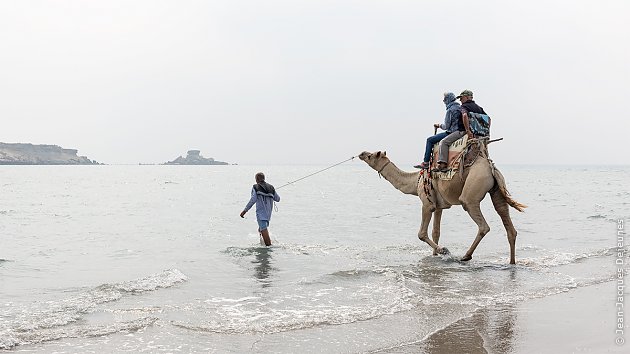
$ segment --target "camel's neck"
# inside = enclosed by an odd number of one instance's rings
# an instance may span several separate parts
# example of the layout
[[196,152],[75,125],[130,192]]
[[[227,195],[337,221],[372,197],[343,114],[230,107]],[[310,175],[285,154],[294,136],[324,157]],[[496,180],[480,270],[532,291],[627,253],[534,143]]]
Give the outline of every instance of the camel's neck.
[[390,162],[381,170],[381,175],[397,189],[406,194],[418,195],[417,186],[418,182],[418,178],[419,172],[407,172],[403,171],[391,162]]

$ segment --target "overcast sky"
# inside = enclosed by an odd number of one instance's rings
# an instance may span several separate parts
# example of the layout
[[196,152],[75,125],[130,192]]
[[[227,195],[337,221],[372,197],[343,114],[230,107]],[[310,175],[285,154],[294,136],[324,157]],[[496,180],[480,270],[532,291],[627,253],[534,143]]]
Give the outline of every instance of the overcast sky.
[[426,137],[433,134],[432,124],[444,120],[443,91],[473,90],[476,100],[493,119],[492,136],[505,141],[491,145],[491,156],[498,164],[630,164],[628,144],[630,77],[629,0],[466,1],[326,0],[249,1],[229,0],[217,1],[161,0],[53,1],[5,0],[0,2],[0,141],[58,145],[79,149],[79,154],[107,163],[165,162],[196,148],[205,156],[238,164],[333,164],[364,151],[384,150],[401,167],[419,162]]

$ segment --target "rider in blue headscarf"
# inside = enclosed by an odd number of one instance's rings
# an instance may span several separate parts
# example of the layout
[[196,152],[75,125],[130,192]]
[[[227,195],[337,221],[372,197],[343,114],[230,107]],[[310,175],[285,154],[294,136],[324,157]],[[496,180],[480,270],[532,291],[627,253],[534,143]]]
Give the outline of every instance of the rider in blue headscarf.
[[434,144],[438,143],[443,139],[456,132],[465,131],[462,120],[462,115],[460,110],[460,106],[454,93],[450,92],[444,92],[443,102],[446,107],[446,112],[445,119],[443,124],[436,123],[433,127],[445,130],[445,132],[442,132],[430,137],[426,141],[425,152],[423,162],[420,164],[413,167],[417,168],[428,169],[432,149]]

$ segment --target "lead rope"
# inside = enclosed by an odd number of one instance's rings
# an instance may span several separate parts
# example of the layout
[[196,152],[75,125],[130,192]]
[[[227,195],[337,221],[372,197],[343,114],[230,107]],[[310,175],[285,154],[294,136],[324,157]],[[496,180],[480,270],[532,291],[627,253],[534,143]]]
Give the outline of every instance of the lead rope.
[[291,182],[285,184],[275,189],[279,189],[297,182],[301,180],[305,179],[314,175],[322,172],[342,164],[349,161],[353,160],[356,156],[354,156],[350,158],[341,162],[335,164],[323,169],[303,177]]
[[[351,158],[335,164],[323,169],[308,175],[291,182],[285,184],[275,189],[279,189],[297,182],[301,180],[305,179],[314,175],[332,168],[342,164],[349,161],[353,160],[356,156],[352,156]],[[273,205],[275,213],[276,212],[278,212],[278,207],[275,201],[273,201]]]

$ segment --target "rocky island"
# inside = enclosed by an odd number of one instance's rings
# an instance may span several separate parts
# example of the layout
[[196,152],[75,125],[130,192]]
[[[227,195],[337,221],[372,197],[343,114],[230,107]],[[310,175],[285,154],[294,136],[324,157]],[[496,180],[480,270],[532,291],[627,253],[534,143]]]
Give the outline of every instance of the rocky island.
[[228,162],[217,161],[213,158],[206,158],[200,155],[200,150],[189,150],[186,157],[179,156],[178,158],[172,161],[167,162],[163,165],[228,165]]
[[74,149],[65,149],[56,145],[35,145],[28,143],[0,143],[0,165],[98,165],[98,162],[91,160],[84,156],[77,156],[78,150]]

